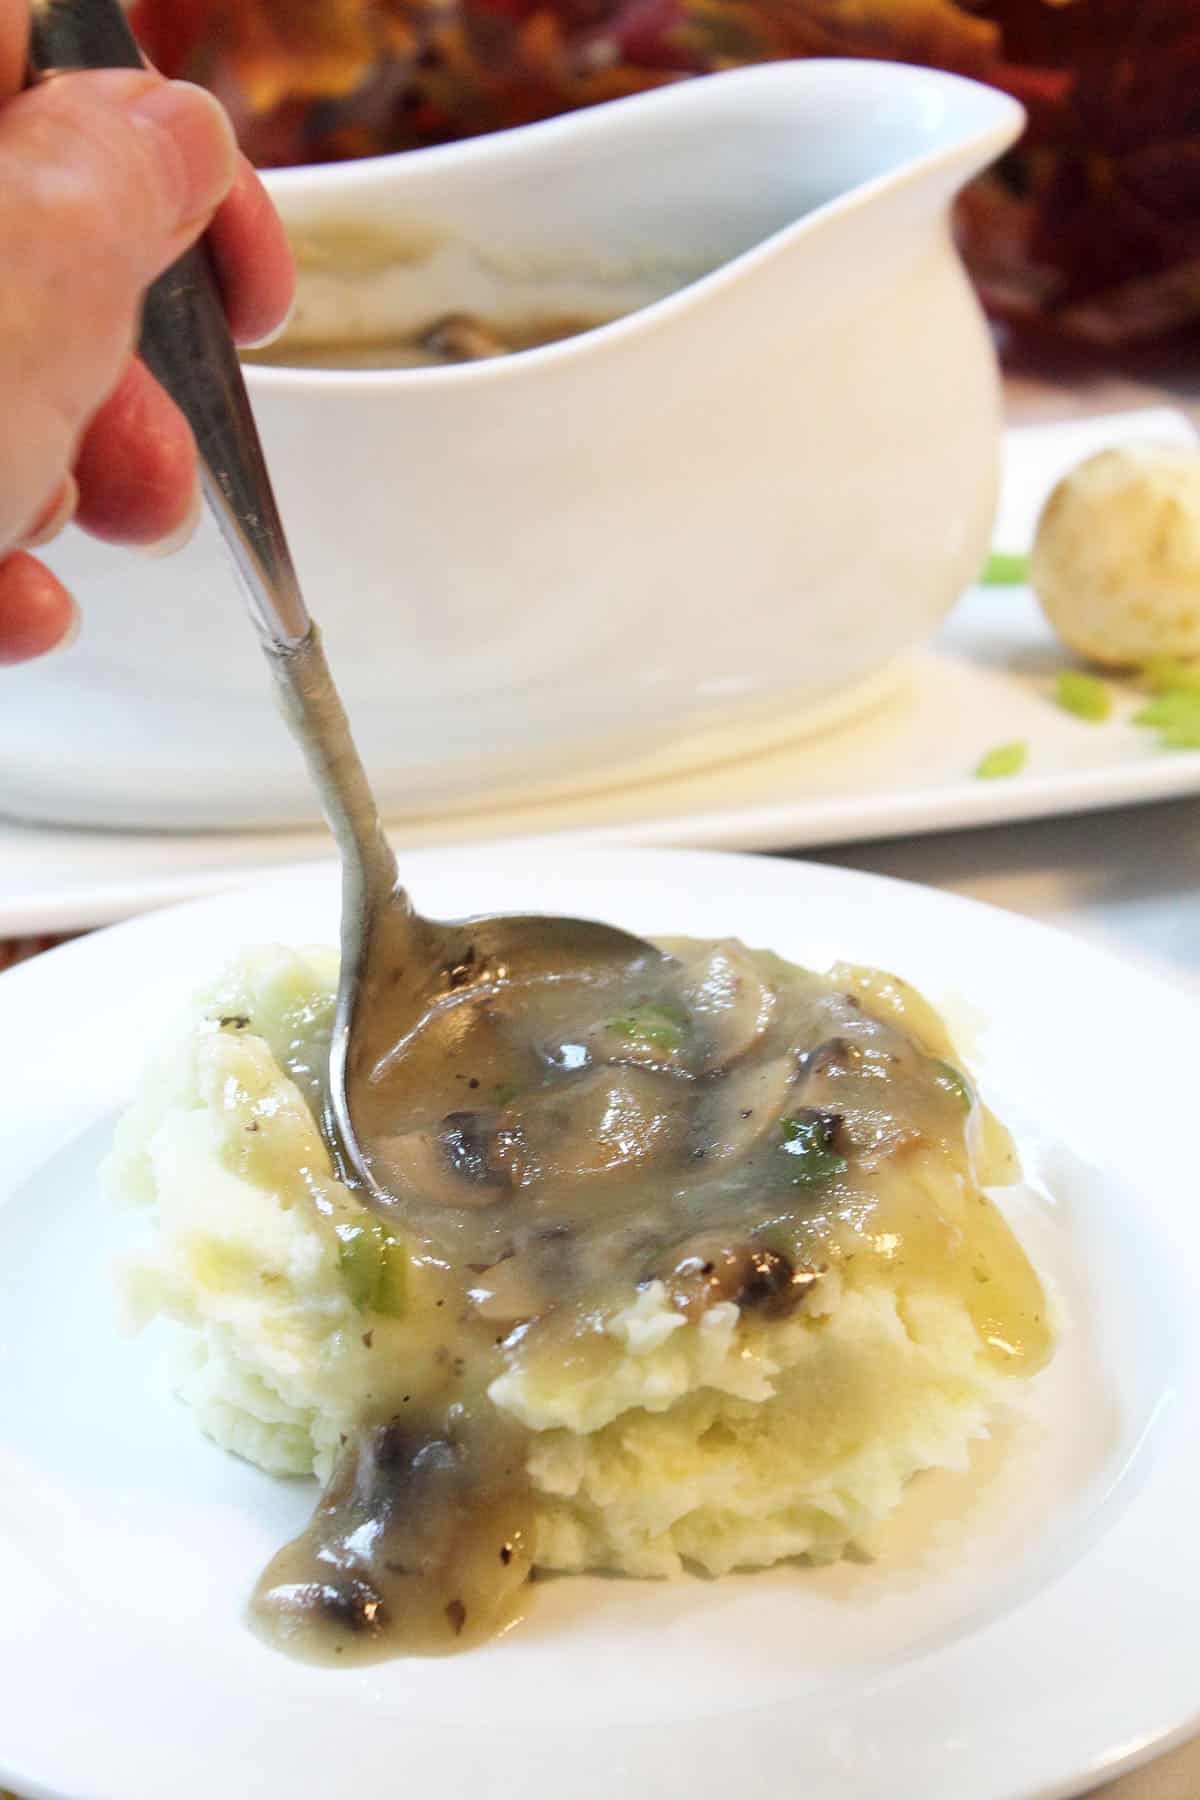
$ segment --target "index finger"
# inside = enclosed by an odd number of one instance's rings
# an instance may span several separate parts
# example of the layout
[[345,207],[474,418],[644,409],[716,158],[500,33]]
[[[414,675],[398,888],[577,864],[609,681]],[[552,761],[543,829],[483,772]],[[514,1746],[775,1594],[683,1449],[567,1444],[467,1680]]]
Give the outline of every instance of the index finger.
[[253,345],[274,333],[286,319],[293,295],[295,270],[288,242],[275,209],[258,177],[247,161],[242,157],[231,192],[215,216],[208,235],[216,259],[225,310],[236,342]]
[[24,81],[27,63],[30,20],[27,0],[0,0],[0,102],[21,90]]

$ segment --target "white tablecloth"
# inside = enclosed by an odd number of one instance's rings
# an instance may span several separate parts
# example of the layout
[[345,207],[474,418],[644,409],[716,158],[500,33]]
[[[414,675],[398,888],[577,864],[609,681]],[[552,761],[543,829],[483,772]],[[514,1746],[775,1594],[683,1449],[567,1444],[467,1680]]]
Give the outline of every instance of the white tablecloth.
[[1016,911],[1080,935],[1180,984],[1190,985],[1200,1000],[1200,799],[1191,799],[993,828],[837,847],[817,854],[820,860],[922,883]]

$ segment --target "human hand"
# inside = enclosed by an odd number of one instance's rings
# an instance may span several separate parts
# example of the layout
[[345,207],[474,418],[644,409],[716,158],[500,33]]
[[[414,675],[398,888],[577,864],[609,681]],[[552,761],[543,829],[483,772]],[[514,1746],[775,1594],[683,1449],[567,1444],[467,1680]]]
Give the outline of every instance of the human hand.
[[153,544],[181,533],[197,511],[194,443],[185,419],[134,354],[142,297],[147,286],[209,226],[230,326],[242,344],[262,340],[282,323],[290,303],[294,269],[281,226],[256,175],[237,152],[231,127],[215,99],[187,84],[165,82],[151,70],[68,73],[21,92],[28,33],[27,0],[0,0],[0,387],[5,403],[0,438],[0,664],[25,661],[72,639],[76,605],[60,581],[30,553],[72,519],[109,543]]

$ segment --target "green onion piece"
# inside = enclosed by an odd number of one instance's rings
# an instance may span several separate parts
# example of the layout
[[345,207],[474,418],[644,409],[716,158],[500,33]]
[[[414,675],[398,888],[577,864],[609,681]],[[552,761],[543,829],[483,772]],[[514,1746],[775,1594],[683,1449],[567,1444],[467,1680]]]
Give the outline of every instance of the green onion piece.
[[647,1004],[606,1022],[606,1028],[633,1042],[642,1043],[665,1052],[681,1049],[686,1041],[686,1027],[682,1020],[655,1004]]
[[360,1311],[368,1310],[394,1317],[403,1313],[405,1296],[406,1259],[403,1244],[388,1232],[380,1220],[337,1224],[339,1266],[353,1303]]
[[1023,741],[1015,741],[993,748],[982,757],[975,770],[975,778],[987,780],[1011,777],[1021,772],[1025,766],[1028,754],[1028,744]]
[[955,1098],[964,1110],[969,1110],[973,1103],[973,1095],[970,1085],[962,1073],[951,1064],[940,1059],[932,1059],[935,1086]]
[[1200,694],[1193,694],[1186,691],[1171,691],[1160,694],[1150,701],[1134,715],[1134,722],[1160,729],[1189,724],[1200,714]]
[[498,1106],[507,1106],[517,1097],[519,1089],[516,1083],[499,1083],[494,1090],[494,1103]]
[[1200,693],[1177,690],[1163,693],[1151,701],[1134,716],[1133,723],[1157,730],[1165,747],[1183,749],[1200,748]]
[[1055,699],[1059,706],[1081,719],[1091,722],[1102,722],[1108,718],[1112,709],[1112,696],[1106,684],[1098,678],[1080,671],[1067,669],[1060,672],[1056,680]]
[[407,1276],[408,1260],[404,1244],[384,1230],[381,1257],[381,1276],[374,1310],[387,1317],[399,1317],[404,1313],[407,1296]]
[[998,586],[1022,585],[1028,581],[1029,571],[1029,557],[1023,553],[1005,552],[993,552],[988,558],[978,579],[981,585]]
[[788,1173],[790,1186],[812,1186],[821,1185],[847,1169],[847,1159],[832,1149],[833,1129],[826,1118],[818,1114],[807,1118],[788,1118],[781,1121],[784,1140],[781,1148],[789,1158]]
[[1166,696],[1175,693],[1184,693],[1200,695],[1200,664],[1184,662],[1171,656],[1158,656],[1150,659],[1142,668],[1141,673],[1144,681],[1153,694]]
[[372,1223],[339,1224],[336,1229],[339,1265],[353,1304],[361,1310],[370,1307],[379,1276],[378,1246]]

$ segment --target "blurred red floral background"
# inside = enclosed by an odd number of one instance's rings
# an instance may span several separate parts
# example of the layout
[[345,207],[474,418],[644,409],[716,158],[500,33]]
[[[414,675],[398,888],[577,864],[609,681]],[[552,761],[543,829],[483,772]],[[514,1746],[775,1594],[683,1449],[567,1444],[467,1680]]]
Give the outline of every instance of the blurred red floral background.
[[1029,108],[1029,129],[1018,147],[968,192],[959,209],[960,242],[991,312],[1019,327],[1105,348],[1171,335],[1191,348],[1200,347],[1200,0],[560,0],[134,0],[134,22],[150,55],[165,71],[205,82],[230,105],[247,152],[262,166],[352,157],[425,146],[520,124],[671,81],[760,60],[813,56],[872,56],[930,64],[989,80]]

